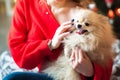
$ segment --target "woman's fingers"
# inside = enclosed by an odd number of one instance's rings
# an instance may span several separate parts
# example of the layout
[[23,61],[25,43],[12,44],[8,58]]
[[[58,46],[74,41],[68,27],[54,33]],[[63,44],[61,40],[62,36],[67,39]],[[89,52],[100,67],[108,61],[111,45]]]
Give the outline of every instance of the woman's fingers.
[[72,62],[72,66],[74,69],[78,66],[76,65],[79,65],[83,62],[85,58],[84,53],[80,48],[76,47],[72,50],[72,53],[70,58],[71,64]]
[[70,63],[73,68],[74,68],[75,60],[75,49],[72,49],[72,52],[70,58]]
[[71,57],[69,58],[71,58],[71,62],[70,62],[73,69],[77,71],[79,73],[83,74],[87,76],[89,76],[93,75],[93,68],[92,64],[90,60],[84,51],[79,48],[80,47],[75,47],[72,51]]
[[84,55],[85,53],[80,49],[79,48],[78,58],[79,56],[78,62],[80,63],[84,60],[85,56]]
[[64,37],[70,34],[70,31],[68,30],[72,29],[73,25],[72,27],[73,22],[69,21],[68,21],[64,23],[60,25],[60,26],[56,31],[52,39],[52,44],[51,45],[53,48],[54,49],[58,48],[60,45]]
[[77,47],[75,47],[75,59],[76,65],[78,62],[78,58],[79,60],[78,52],[79,54]]
[[74,53],[75,55],[74,50],[75,49],[73,49],[70,57],[70,61],[74,61],[75,57]]
[[71,58],[70,56],[71,60],[70,59],[71,63],[71,64],[74,70],[77,66],[78,64],[78,58],[79,60],[78,54],[78,50],[76,46],[72,51]]
[[70,34],[70,32],[65,32],[59,35],[59,39],[61,40],[66,36]]
[[[60,28],[56,30],[59,30],[60,33],[63,33],[64,32],[72,29],[74,22],[70,21],[69,21],[62,23],[60,27],[58,27]],[[75,27],[74,26],[74,28],[75,28]]]
[[89,57],[87,56],[87,52],[86,54],[83,50],[80,49],[79,57],[80,56],[82,56],[83,59],[87,59],[88,61]]

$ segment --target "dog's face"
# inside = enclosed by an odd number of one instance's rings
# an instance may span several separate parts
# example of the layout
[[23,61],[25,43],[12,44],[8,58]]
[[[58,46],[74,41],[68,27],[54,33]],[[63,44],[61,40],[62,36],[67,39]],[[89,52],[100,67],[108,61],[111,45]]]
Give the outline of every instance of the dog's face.
[[108,26],[108,22],[107,18],[101,15],[89,10],[79,10],[81,11],[77,14],[75,20],[74,18],[74,23],[75,29],[70,33],[72,34],[68,35],[64,41],[66,45],[73,47],[78,46],[82,48],[82,49],[86,51],[89,50],[93,50],[95,48],[102,42],[102,43],[106,41],[105,40],[104,38],[108,36],[105,36],[110,32],[110,30],[109,32],[111,26]]
[[[96,33],[104,31],[103,28],[104,30],[104,26],[105,24],[103,23],[107,23],[104,21],[107,21],[107,18],[100,15],[92,11],[88,10],[82,10],[84,11],[80,11],[76,16],[75,21],[74,19],[75,32],[80,35],[87,35],[92,33]],[[101,30],[103,31],[100,31]]]
[[95,28],[90,21],[86,18],[83,18],[75,20],[74,25],[76,29],[75,30],[76,33],[80,35],[86,35],[95,30]]

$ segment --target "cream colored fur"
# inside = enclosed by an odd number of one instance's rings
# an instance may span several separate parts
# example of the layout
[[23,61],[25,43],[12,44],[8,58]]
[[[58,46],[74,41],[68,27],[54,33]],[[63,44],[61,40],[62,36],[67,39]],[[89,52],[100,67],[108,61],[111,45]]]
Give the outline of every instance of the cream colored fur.
[[[47,73],[51,76],[55,78],[55,80],[81,80],[80,76],[81,75],[74,70],[73,70],[69,63],[69,58],[71,55],[71,51],[74,47],[78,47],[85,51],[88,56],[92,62],[94,62],[102,66],[107,66],[104,64],[107,64],[110,59],[112,59],[114,52],[112,50],[112,45],[114,42],[115,38],[113,34],[112,27],[109,23],[107,18],[102,15],[101,15],[89,10],[82,10],[82,9],[74,16],[76,16],[75,19],[74,24],[76,28],[74,29],[72,33],[65,38],[63,42],[64,42],[64,50],[63,52],[57,60],[58,61],[52,62],[48,62],[45,69],[44,68],[43,72]],[[81,34],[76,33],[80,31],[81,30],[87,30],[87,31]],[[79,25],[83,26],[79,29],[77,27]]]

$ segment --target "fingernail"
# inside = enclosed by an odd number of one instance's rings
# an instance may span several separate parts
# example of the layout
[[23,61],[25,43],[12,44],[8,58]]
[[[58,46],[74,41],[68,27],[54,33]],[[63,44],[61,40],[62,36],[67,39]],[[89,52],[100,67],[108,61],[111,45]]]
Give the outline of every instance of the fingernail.
[[74,19],[72,19],[71,22],[74,22]]
[[68,32],[71,33],[73,33],[73,31]]
[[74,23],[72,23],[71,26],[74,26]]
[[[74,19],[72,19],[71,22],[74,22]],[[71,26],[74,26],[74,23],[72,23]]]

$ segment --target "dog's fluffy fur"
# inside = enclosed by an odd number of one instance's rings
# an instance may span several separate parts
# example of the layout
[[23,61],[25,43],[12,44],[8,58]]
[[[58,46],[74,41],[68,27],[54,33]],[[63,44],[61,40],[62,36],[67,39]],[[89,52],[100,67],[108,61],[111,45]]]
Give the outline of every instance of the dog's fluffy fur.
[[92,62],[94,62],[104,67],[105,67],[109,60],[112,59],[113,53],[112,49],[112,45],[114,42],[115,38],[113,34],[112,27],[109,23],[108,19],[105,16],[101,15],[89,10],[83,10],[81,9],[76,16],[74,23],[75,28],[76,27],[72,32],[71,30],[71,34],[66,37],[63,42],[64,42],[64,50],[63,52],[57,60],[58,61],[48,63],[46,68],[42,71],[44,72],[51,76],[57,80],[81,80],[79,73],[78,73],[71,67],[69,63],[69,59],[71,55],[71,51],[74,47],[78,47],[85,51],[88,56]]

